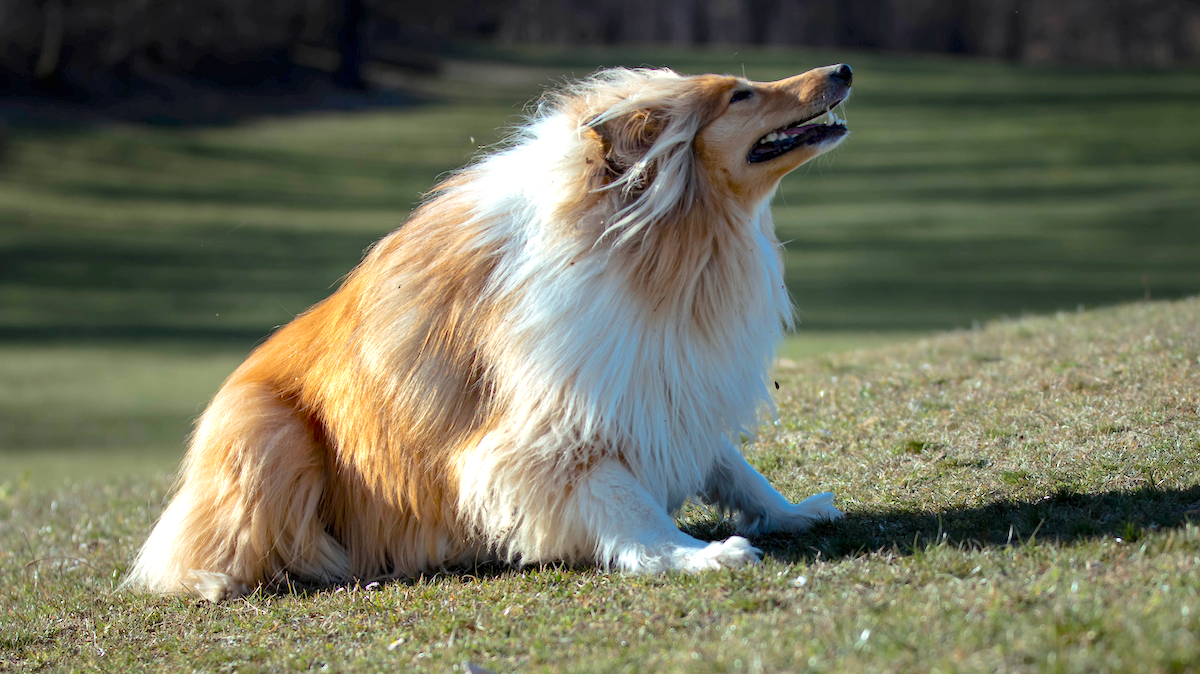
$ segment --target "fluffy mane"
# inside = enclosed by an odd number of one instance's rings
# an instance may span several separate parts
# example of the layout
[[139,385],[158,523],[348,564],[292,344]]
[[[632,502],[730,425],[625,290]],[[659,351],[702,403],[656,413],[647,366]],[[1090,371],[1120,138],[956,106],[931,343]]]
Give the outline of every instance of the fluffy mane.
[[[580,468],[615,455],[646,484],[663,486],[654,498],[672,510],[699,490],[718,446],[752,433],[771,402],[765,377],[791,308],[783,285],[781,256],[766,200],[750,211],[713,190],[692,143],[736,80],[712,76],[684,78],[668,70],[609,70],[545,98],[529,123],[508,146],[450,179],[422,209],[439,214],[451,203],[472,204],[467,227],[478,227],[497,263],[481,293],[489,305],[503,308],[502,329],[482,336],[475,358],[504,373],[491,378],[490,395],[508,419],[521,419],[522,427],[494,431],[507,439],[481,453],[497,463],[490,475],[512,469],[512,483],[532,485],[529,490],[494,490],[478,479],[464,480],[481,488],[464,490],[459,498],[466,513],[555,513],[545,499],[569,489]],[[589,555],[591,550],[548,550],[540,533],[535,541],[493,541],[528,560]],[[556,522],[531,527],[525,521],[480,527],[480,531],[562,531]]]
[[[493,557],[515,562],[590,561],[638,572],[711,568],[756,560],[745,538],[707,544],[680,533],[668,515],[693,495],[736,513],[745,532],[800,526],[837,514],[829,494],[790,505],[745,463],[736,449],[772,406],[765,376],[791,311],[768,203],[771,190],[789,167],[769,173],[757,193],[729,176],[747,161],[719,148],[763,124],[747,112],[703,145],[705,131],[730,108],[730,90],[750,84],[729,76],[683,77],[669,70],[614,69],[547,94],[509,141],[437,185],[401,228],[379,241],[335,293],[276,332],[229,377],[198,423],[172,500],[136,560],[126,584],[167,592],[186,586],[212,598],[233,596],[288,575],[319,582],[413,574]],[[761,86],[763,99],[789,116],[805,96],[823,106],[826,99],[807,92],[830,76],[814,72]]]

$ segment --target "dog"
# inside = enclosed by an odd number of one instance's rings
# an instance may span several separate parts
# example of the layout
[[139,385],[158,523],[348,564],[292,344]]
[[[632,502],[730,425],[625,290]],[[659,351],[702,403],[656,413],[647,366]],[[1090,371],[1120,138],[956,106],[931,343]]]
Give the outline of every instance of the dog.
[[[794,531],[841,516],[828,492],[791,504],[743,459],[738,446],[772,408],[767,375],[782,335],[793,319],[769,202],[783,175],[841,143],[849,131],[833,110],[851,93],[852,70],[843,63],[766,84],[719,75],[682,76],[665,69],[610,69],[546,94],[510,141],[439,183],[402,226],[372,247],[335,293],[275,332],[228,378],[197,422],[172,498],[136,558],[124,585],[155,592],[193,591],[211,600],[231,599],[287,578],[325,585],[352,579],[402,577],[485,561],[517,564],[565,562],[635,573],[692,572],[757,563],[759,552],[743,536]],[[682,533],[672,516],[688,498],[698,498],[734,519],[737,535],[710,544]]]

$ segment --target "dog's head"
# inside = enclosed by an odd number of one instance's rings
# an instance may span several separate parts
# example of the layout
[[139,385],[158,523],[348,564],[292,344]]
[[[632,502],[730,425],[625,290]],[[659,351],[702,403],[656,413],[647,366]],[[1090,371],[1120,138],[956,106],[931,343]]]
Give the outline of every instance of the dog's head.
[[762,198],[774,190],[780,178],[800,165],[838,145],[848,134],[845,120],[840,119],[833,110],[850,95],[852,75],[849,65],[842,64],[815,69],[787,79],[764,83],[739,80],[724,93],[725,108],[699,130],[695,143],[695,151],[718,184],[733,192],[753,200]]
[[822,67],[776,82],[754,82],[730,76],[707,75],[683,77],[669,70],[611,70],[600,73],[569,93],[564,102],[577,116],[589,137],[592,190],[619,195],[615,216],[607,223],[609,231],[622,230],[621,239],[664,217],[719,195],[749,211],[771,194],[782,177],[805,162],[835,147],[848,133],[845,124],[832,110],[849,96],[852,76],[848,65]]

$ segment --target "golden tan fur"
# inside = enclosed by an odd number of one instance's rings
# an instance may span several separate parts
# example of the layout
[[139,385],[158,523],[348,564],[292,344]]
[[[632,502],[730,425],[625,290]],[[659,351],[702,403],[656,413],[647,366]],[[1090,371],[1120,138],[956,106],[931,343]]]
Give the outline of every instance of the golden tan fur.
[[[504,558],[589,557],[585,549],[544,542],[559,527],[566,527],[583,481],[610,458],[639,476],[650,469],[641,449],[591,430],[593,422],[563,426],[579,409],[570,387],[597,386],[583,370],[565,377],[562,390],[528,391],[534,402],[523,399],[515,373],[532,366],[517,354],[541,349],[511,330],[532,293],[553,302],[554,280],[537,276],[503,285],[521,271],[507,213],[478,198],[491,174],[476,165],[443,182],[402,227],[379,242],[334,294],[277,331],[229,377],[197,424],[175,494],[128,581],[160,592],[192,587],[213,598],[232,596],[288,575],[317,582],[414,574],[498,553]],[[531,240],[563,251],[561,274],[581,273],[573,265],[587,266],[599,293],[610,284],[641,307],[627,310],[649,329],[697,340],[694,349],[722,348],[747,300],[746,279],[775,235],[749,226],[782,176],[818,151],[797,150],[765,167],[745,164],[746,148],[771,128],[820,111],[830,100],[828,77],[816,71],[775,83],[754,83],[723,76],[654,80],[651,103],[631,104],[634,91],[596,85],[546,102],[577,131],[554,165],[559,181]],[[518,512],[467,517],[461,485],[480,470],[480,462],[494,461],[482,477],[498,480],[509,471],[536,486]],[[502,454],[495,448],[518,437],[554,437],[562,446],[548,455]],[[546,511],[535,549],[506,550],[512,530],[536,519],[529,509]],[[660,198],[653,190],[678,177],[670,200],[649,219],[626,226],[621,216]],[[667,133],[691,134],[683,148],[657,158],[651,155]],[[726,103],[734,87],[754,87],[753,103],[735,108]],[[663,392],[668,408],[679,393]]]

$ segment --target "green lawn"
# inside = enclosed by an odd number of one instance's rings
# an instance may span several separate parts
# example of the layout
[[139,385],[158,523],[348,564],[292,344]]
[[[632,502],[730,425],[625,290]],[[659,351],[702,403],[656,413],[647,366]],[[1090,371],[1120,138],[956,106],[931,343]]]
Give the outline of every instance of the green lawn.
[[[181,669],[208,671],[460,671],[468,661],[501,672],[926,672],[931,671],[1184,672],[1200,665],[1200,468],[1200,298],[991,324],[882,348],[821,356],[779,366],[780,420],[746,448],[748,459],[794,500],[819,490],[834,490],[847,518],[801,535],[756,538],[767,557],[760,567],[693,576],[633,577],[582,568],[479,569],[366,587],[304,588],[217,605],[186,597],[146,597],[113,590],[169,488],[169,475],[75,479],[50,487],[7,481],[0,488],[0,669],[22,671]],[[683,526],[702,538],[725,537],[731,530],[706,509],[688,506]]]
[[839,59],[855,65],[855,94],[846,107],[853,134],[841,149],[786,178],[775,204],[779,233],[789,243],[787,277],[805,332],[921,331],[969,326],[975,320],[1105,305],[1145,297],[1178,297],[1200,291],[1200,132],[1194,118],[1200,99],[1200,71],[1128,72],[1053,70],[915,57],[773,51],[615,52],[523,50],[468,54],[502,61],[456,60],[442,80],[413,82],[416,104],[387,110],[268,119],[225,128],[114,127],[83,129],[8,128],[0,168],[0,336],[77,340],[82,337],[233,340],[245,346],[328,293],[373,241],[399,224],[421,193],[519,119],[522,106],[551,82],[607,64],[669,64],[688,72],[717,70],[770,79]]
[[[1200,488],[1197,480],[1200,332],[1196,301],[1092,310],[1132,299],[1185,297],[1200,292],[1200,72],[1039,69],[923,57],[733,49],[720,51],[495,49],[463,48],[441,79],[407,81],[416,103],[393,109],[266,119],[224,128],[6,128],[0,138],[0,669],[125,669],[127,664],[215,669],[448,669],[468,658],[501,671],[929,671],[1186,671],[1200,666],[1198,581]],[[434,180],[495,140],[547,83],[606,65],[671,65],[684,72],[723,71],[769,80],[839,60],[854,65],[856,93],[846,109],[854,135],[839,150],[785,180],[775,208],[801,324],[779,365],[781,419],[747,450],[752,461],[793,497],[835,488],[849,520],[795,540],[759,540],[769,556],[763,568],[692,578],[636,579],[568,569],[486,570],[358,591],[263,596],[225,606],[114,595],[109,591],[159,510],[194,416],[256,341],[330,291],[373,241],[395,226]],[[697,531],[725,535],[710,513],[690,508],[684,516]]]

